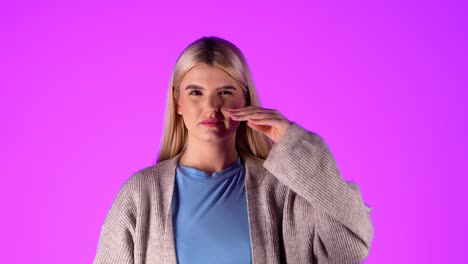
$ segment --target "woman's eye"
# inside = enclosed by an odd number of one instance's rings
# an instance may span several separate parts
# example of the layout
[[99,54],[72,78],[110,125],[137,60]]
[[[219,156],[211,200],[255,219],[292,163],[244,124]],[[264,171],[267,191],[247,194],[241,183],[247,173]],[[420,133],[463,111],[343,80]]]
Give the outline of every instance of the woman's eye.
[[222,91],[219,93],[224,94],[232,94],[232,92],[225,90],[227,91]]
[[199,95],[202,93],[198,90],[193,90],[188,94],[191,95]]

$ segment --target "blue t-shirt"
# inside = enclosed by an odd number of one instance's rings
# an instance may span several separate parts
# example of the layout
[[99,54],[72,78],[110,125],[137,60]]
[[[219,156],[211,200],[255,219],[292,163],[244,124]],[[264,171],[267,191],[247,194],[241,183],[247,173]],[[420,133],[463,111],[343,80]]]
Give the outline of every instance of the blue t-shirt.
[[223,170],[215,173],[209,173],[193,168],[185,166],[179,163],[176,172],[176,182],[174,189],[172,208],[174,235],[178,263],[183,264],[189,263],[194,264],[200,263],[207,264],[211,263],[224,264],[231,263],[235,264],[252,263],[245,185],[245,171],[243,163],[239,157],[236,162]]

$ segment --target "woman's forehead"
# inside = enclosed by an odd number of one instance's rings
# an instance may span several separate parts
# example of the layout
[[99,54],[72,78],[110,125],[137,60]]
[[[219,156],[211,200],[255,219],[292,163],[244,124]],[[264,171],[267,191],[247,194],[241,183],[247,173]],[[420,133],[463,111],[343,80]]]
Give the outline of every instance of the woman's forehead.
[[224,86],[231,86],[238,87],[238,82],[224,70],[218,67],[205,64],[200,64],[195,66],[187,72],[184,76],[181,81],[181,87],[184,88],[189,85],[193,85],[198,86],[201,88],[218,88]]

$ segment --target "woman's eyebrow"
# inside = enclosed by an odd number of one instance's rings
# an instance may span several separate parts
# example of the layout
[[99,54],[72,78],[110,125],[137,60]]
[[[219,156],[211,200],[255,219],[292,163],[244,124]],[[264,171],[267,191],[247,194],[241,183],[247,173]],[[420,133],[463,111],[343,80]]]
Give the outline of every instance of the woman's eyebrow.
[[[197,89],[201,90],[205,89],[203,87],[195,84],[188,84],[190,85],[186,86],[185,90],[193,89]],[[222,90],[226,89],[237,90],[237,88],[233,85],[224,85],[226,86],[222,86],[218,88],[216,89],[218,90]]]

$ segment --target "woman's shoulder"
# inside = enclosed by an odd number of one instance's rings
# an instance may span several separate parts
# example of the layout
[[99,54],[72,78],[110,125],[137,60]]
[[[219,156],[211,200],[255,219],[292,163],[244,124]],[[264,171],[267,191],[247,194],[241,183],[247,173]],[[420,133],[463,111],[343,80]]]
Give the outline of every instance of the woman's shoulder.
[[129,177],[123,184],[120,191],[135,193],[135,192],[139,193],[147,191],[151,188],[153,192],[159,188],[164,188],[174,182],[171,180],[175,174],[176,165],[176,161],[172,160],[166,160],[153,165],[148,166],[138,170]]

